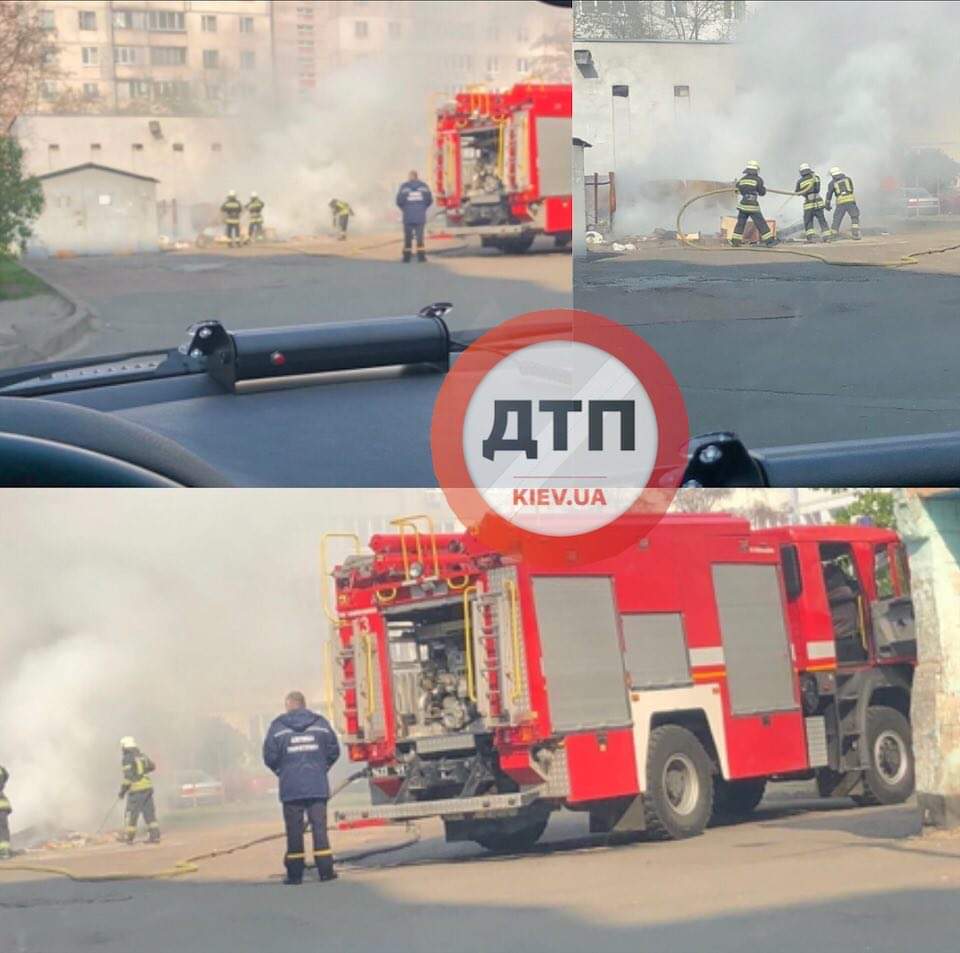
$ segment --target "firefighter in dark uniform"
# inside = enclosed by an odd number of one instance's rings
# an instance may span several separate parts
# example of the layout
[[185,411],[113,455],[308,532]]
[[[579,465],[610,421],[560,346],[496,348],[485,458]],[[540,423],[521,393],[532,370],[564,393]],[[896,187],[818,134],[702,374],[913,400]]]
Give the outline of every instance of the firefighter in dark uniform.
[[831,241],[831,234],[823,211],[825,203],[820,193],[821,189],[821,181],[819,176],[813,171],[808,163],[802,163],[799,168],[800,177],[794,191],[803,196],[803,222],[806,241],[811,244],[817,240],[817,228],[814,227],[815,223],[819,228],[821,238],[825,241]]
[[9,859],[12,855],[10,837],[9,816],[12,812],[11,804],[5,793],[5,786],[9,777],[9,772],[0,764],[0,860]]
[[226,199],[220,209],[223,215],[226,228],[226,234],[231,248],[240,245],[240,225],[243,207],[236,195],[235,190],[230,190]]
[[329,881],[337,878],[332,853],[327,835],[327,804],[330,794],[328,771],[338,759],[340,752],[338,740],[330,725],[324,717],[308,709],[302,692],[292,691],[285,698],[286,712],[271,723],[265,738],[263,748],[263,763],[279,777],[279,796],[282,803],[287,845],[284,861],[286,869],[285,885],[297,885],[302,883],[305,866],[304,840],[305,816],[309,821],[313,834],[313,854],[320,881]]
[[335,198],[330,201],[329,206],[331,210],[334,228],[339,232],[338,240],[346,240],[349,221],[350,217],[355,214],[352,208],[347,202]]
[[134,738],[128,736],[121,739],[123,781],[119,795],[121,799],[126,797],[125,825],[125,840],[127,844],[133,844],[139,819],[142,815],[147,826],[149,843],[156,843],[160,841],[160,832],[156,817],[153,793],[153,785],[149,775],[156,767],[152,760],[140,751]]
[[752,220],[762,241],[768,246],[778,244],[767,225],[760,208],[759,197],[766,195],[766,189],[762,178],[759,173],[759,162],[752,160],[747,162],[744,171],[734,184],[739,195],[737,207],[738,217],[731,240],[733,246],[741,246],[747,221]]
[[250,199],[246,206],[246,210],[248,214],[248,240],[252,242],[263,237],[263,212],[265,204],[256,191],[251,191]]
[[839,229],[845,215],[850,215],[852,238],[859,241],[861,237],[860,224],[860,214],[854,192],[854,186],[851,178],[843,173],[839,167],[834,167],[830,169],[831,178],[826,193],[826,210],[831,211],[831,203],[835,198],[836,204],[831,227],[831,238],[839,237]]
[[417,171],[410,171],[407,180],[399,188],[396,199],[397,206],[401,209],[404,232],[403,261],[410,262],[412,257],[412,249],[414,238],[416,239],[418,262],[426,262],[424,247],[424,230],[427,210],[434,200],[428,185],[420,180]]

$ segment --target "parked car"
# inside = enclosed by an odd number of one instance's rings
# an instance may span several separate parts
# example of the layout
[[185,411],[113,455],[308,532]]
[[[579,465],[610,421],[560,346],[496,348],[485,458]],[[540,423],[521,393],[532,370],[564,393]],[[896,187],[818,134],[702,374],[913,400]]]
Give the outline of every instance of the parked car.
[[276,797],[278,793],[278,779],[272,774],[238,770],[225,773],[224,784],[226,800],[231,801],[247,801],[270,797]]
[[905,188],[901,190],[902,196],[902,207],[908,217],[923,215],[940,215],[940,199],[932,195],[924,188]]
[[170,807],[179,808],[197,806],[203,804],[220,804],[225,802],[225,796],[224,785],[205,772],[198,770],[190,770],[176,773],[174,781],[175,786],[170,797]]

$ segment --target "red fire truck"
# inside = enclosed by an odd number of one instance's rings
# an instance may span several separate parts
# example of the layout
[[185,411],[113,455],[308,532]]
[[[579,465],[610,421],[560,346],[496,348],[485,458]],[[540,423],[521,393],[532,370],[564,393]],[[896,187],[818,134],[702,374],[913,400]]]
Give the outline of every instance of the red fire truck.
[[433,182],[437,206],[442,210],[445,223],[442,233],[460,236],[479,235],[483,245],[516,254],[528,250],[538,234],[552,235],[558,247],[569,243],[572,233],[571,156],[572,89],[571,85],[519,84],[503,92],[469,91],[460,93],[437,113],[434,141]]
[[335,820],[443,818],[448,840],[473,840],[493,850],[529,848],[540,837],[553,810],[587,811],[594,832],[646,831],[653,836],[681,838],[699,834],[713,818],[743,814],[757,806],[769,781],[815,778],[823,796],[851,795],[863,803],[897,803],[912,794],[913,774],[909,704],[916,649],[908,567],[902,542],[892,530],[852,526],[805,526],[753,531],[746,520],[726,515],[668,517],[630,549],[601,563],[565,569],[542,567],[488,550],[470,534],[435,534],[424,517],[402,517],[395,534],[374,536],[332,571],[329,592],[335,722],[353,760],[368,763],[373,804],[335,811]]

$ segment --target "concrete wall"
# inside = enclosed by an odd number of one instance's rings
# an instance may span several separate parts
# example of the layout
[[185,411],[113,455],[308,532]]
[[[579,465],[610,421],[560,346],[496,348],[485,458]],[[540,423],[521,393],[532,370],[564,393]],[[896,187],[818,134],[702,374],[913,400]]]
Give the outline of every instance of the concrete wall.
[[908,547],[917,620],[919,662],[915,677],[912,704],[913,739],[917,765],[916,782],[919,803],[926,823],[941,826],[960,826],[960,491],[901,490],[897,492],[896,514],[898,525]]
[[[592,147],[585,156],[585,173],[617,171],[618,152],[621,160],[628,158],[630,153],[645,152],[654,146],[650,139],[653,129],[666,123],[695,123],[698,112],[716,113],[736,95],[734,72],[736,48],[733,44],[706,42],[616,41],[608,42],[576,40],[573,49],[591,51],[593,68],[574,67],[574,136],[590,142]],[[613,97],[613,85],[627,85],[630,91],[627,98]],[[676,97],[675,90],[679,86],[689,87],[689,98]]]
[[86,169],[42,181],[45,199],[45,209],[34,227],[35,234],[28,247],[28,254],[40,255],[64,253],[95,254],[158,250],[156,186],[153,182],[95,169]]

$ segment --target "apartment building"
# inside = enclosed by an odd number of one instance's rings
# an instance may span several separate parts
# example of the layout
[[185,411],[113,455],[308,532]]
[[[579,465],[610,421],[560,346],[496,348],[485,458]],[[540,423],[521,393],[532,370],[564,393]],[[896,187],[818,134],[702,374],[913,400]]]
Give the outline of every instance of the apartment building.
[[276,90],[281,98],[296,96],[310,98],[322,92],[324,76],[362,61],[389,58],[396,62],[406,60],[429,76],[434,93],[447,96],[469,85],[508,86],[522,79],[558,79],[542,74],[559,60],[569,61],[570,11],[524,0],[477,0],[467,3],[444,0],[338,0],[288,0],[272,4]]
[[271,96],[273,75],[270,4],[267,0],[109,0],[42,0],[38,5],[43,25],[56,35],[58,75],[44,85],[37,111],[41,113],[78,114],[156,114],[213,115],[237,111],[245,101]]

